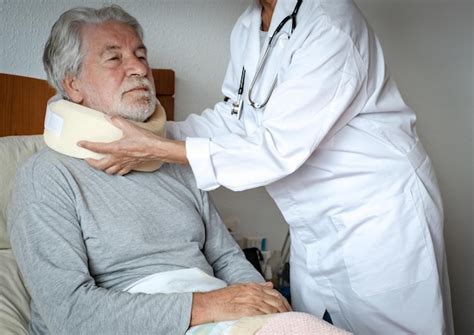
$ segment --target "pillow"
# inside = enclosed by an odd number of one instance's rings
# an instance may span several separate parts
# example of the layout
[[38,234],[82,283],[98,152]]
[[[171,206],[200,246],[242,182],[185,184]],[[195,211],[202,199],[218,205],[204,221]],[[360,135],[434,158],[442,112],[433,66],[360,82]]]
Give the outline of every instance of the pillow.
[[20,274],[11,250],[0,250],[0,334],[27,334],[27,329],[30,316],[30,305],[29,307],[30,298],[20,276]]
[[40,149],[45,146],[42,135],[34,135],[30,136],[18,136],[0,137],[0,249],[7,249],[11,248],[8,237],[6,227],[7,210],[10,199],[12,183],[17,169],[21,163]]

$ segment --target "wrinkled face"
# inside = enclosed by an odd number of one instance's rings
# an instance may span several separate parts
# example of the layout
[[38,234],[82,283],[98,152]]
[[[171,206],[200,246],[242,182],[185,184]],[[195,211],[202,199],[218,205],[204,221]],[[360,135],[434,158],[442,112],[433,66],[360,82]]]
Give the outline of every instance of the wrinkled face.
[[125,118],[137,121],[144,121],[152,114],[156,106],[155,89],[151,70],[147,61],[147,51],[142,41],[132,28],[119,22],[110,21],[100,25],[88,25],[81,30],[82,42],[82,51],[85,55],[82,64],[80,74],[65,85],[69,96],[75,102],[111,115],[119,115]]

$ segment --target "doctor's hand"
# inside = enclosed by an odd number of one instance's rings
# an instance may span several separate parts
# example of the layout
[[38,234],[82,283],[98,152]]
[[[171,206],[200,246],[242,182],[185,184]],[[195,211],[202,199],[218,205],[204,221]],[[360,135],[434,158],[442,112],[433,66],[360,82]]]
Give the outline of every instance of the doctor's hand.
[[193,300],[190,326],[206,323],[229,320],[234,320],[239,318],[258,315],[278,313],[291,311],[291,307],[284,297],[277,291],[273,289],[271,282],[262,284],[258,283],[235,284],[221,289],[208,292],[197,292],[193,293]]
[[113,116],[108,118],[111,123],[122,131],[123,135],[121,139],[110,143],[104,143],[84,141],[77,142],[79,146],[92,151],[106,155],[101,159],[86,159],[89,165],[97,169],[102,170],[109,174],[114,174],[125,175],[133,169],[142,164],[151,161],[158,161],[184,164],[188,163],[186,156],[185,142],[166,139],[139,127],[127,120],[117,116]]

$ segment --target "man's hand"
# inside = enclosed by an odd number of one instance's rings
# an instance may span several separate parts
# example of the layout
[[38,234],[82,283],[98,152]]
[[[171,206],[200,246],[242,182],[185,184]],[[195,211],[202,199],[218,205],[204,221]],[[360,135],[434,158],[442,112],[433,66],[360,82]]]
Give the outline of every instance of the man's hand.
[[243,317],[292,311],[291,307],[286,300],[279,292],[273,289],[271,283],[260,284],[256,283],[249,283],[247,284],[236,284],[217,290],[201,293],[197,292],[193,293],[193,299],[191,321],[190,326],[212,322],[237,319]]
[[186,156],[185,143],[181,141],[173,141],[158,136],[147,130],[143,129],[120,117],[116,116],[109,117],[111,123],[122,131],[123,135],[120,140],[109,143],[102,143],[82,141],[77,144],[86,149],[99,153],[104,154],[104,158],[98,160],[90,158],[85,160],[92,166],[97,169],[102,170],[109,174],[114,174],[125,175],[133,169],[146,162],[159,160],[164,162],[168,162],[184,164],[188,163]]

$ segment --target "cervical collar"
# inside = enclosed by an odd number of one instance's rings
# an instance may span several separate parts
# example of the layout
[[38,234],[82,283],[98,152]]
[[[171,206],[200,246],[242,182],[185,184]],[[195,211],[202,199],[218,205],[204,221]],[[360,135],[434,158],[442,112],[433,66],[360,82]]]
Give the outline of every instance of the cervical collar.
[[[88,158],[100,159],[105,156],[77,146],[77,142],[84,140],[94,142],[100,142],[109,143],[120,139],[123,135],[121,130],[114,126],[105,118],[105,114],[84,106],[64,100],[59,100],[48,103],[45,121],[44,138],[46,144],[52,149],[65,155],[81,159]],[[136,122],[132,121],[135,125],[148,130],[160,136],[165,137],[164,124],[166,120],[166,113],[158,101],[155,110],[152,116],[145,122]],[[142,164],[133,170],[140,171],[150,172],[156,170],[161,166],[162,162],[158,161],[153,161]]]

